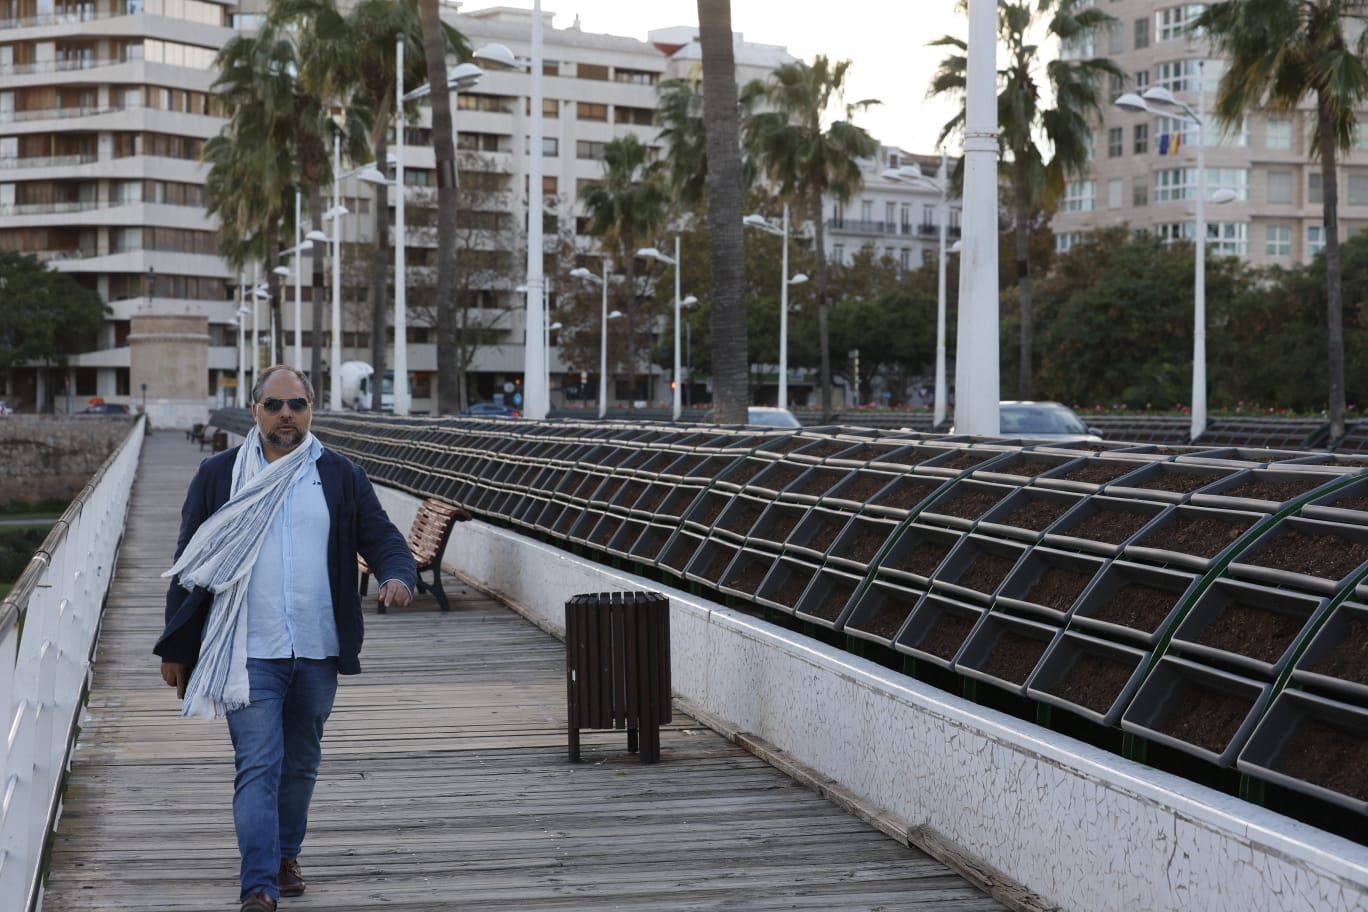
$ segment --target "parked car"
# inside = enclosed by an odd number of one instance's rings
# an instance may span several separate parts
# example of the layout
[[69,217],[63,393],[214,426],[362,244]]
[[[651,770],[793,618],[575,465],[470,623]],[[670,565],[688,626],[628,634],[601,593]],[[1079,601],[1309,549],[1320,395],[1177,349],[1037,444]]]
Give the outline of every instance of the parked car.
[[[1048,441],[1101,442],[1102,436],[1098,429],[1086,425],[1073,410],[1058,402],[1042,401],[1001,401],[1000,406],[1000,435],[1004,437]],[[956,434],[956,428],[951,426],[949,433]]]
[[13,414],[13,409],[7,405],[6,401],[0,400],[0,417],[6,417]]
[[76,413],[82,414],[123,415],[128,415],[132,413],[131,409],[127,404],[107,403],[100,403],[88,406]]
[[507,406],[487,402],[485,403],[475,403],[460,411],[459,415],[463,417],[521,417],[521,411]]
[[748,408],[747,419],[747,424],[753,426],[790,429],[802,428],[801,422],[786,408],[753,406]]

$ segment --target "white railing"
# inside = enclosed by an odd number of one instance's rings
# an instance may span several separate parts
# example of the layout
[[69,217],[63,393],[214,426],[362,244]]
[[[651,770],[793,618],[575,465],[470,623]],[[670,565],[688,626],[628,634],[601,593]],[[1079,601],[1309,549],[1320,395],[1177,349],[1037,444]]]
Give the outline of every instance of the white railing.
[[140,419],[120,447],[101,467],[60,518],[0,606],[0,744],[0,909],[13,912],[33,909],[38,901],[43,848],[58,813],[61,786],[87,686],[94,643],[121,536],[144,431],[144,421]]

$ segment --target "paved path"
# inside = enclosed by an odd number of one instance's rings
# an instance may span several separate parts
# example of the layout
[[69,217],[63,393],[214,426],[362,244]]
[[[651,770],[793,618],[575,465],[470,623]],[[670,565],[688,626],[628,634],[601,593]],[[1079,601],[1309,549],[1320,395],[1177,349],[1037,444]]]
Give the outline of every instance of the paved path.
[[[366,673],[343,681],[325,745],[325,759],[301,862],[310,884],[304,897],[282,901],[282,910],[674,910],[993,910],[997,905],[930,857],[900,845],[692,721],[680,715],[662,736],[662,763],[643,767],[626,754],[623,734],[585,735],[584,764],[567,763],[562,645],[495,601],[452,583],[453,612],[441,615],[427,596],[405,611],[367,618]],[[237,909],[236,853],[231,821],[231,754],[224,724],[182,720],[149,651],[161,624],[164,569],[172,552],[181,500],[200,453],[176,434],[148,438],[101,638],[94,684],[53,851],[43,912],[122,910],[194,912]]]

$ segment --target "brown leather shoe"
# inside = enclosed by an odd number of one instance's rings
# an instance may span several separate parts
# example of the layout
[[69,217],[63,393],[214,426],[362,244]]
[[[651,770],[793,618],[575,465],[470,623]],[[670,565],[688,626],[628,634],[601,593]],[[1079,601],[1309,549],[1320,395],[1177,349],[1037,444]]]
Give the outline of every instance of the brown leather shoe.
[[278,885],[281,896],[288,897],[299,896],[305,892],[306,884],[302,876],[300,867],[296,859],[282,859],[278,876]]
[[265,892],[255,892],[248,896],[241,905],[240,912],[276,912],[277,905]]

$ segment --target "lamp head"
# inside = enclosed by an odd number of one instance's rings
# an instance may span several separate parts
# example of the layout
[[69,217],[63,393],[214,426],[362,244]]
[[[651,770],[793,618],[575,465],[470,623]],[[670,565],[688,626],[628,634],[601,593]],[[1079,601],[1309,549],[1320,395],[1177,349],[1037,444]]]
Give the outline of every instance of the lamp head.
[[680,302],[680,307],[689,307],[699,304],[697,297],[691,294],[683,298]]
[[1114,100],[1113,106],[1132,112],[1149,112],[1150,109],[1144,98],[1137,94],[1132,92],[1123,94]]
[[328,236],[323,231],[316,229],[310,231],[305,235],[305,239],[309,241],[320,242],[326,242],[330,240]]
[[1182,106],[1181,102],[1179,102],[1169,89],[1163,86],[1154,86],[1145,90],[1141,96],[1144,101],[1165,105],[1174,106]]
[[659,260],[663,260],[663,256],[657,248],[651,247],[646,248],[641,248],[636,251],[635,256],[639,257]]
[[380,170],[373,166],[371,166],[362,170],[358,177],[363,182],[375,185],[384,186],[388,186],[391,182]]
[[291,270],[287,267],[283,266],[278,266],[272,269],[273,274],[283,277],[287,277],[291,274]]
[[957,240],[947,250],[948,253],[957,254],[962,252],[963,248],[962,241]]
[[459,90],[465,90],[473,87],[483,78],[484,70],[472,63],[466,62],[458,65],[448,72],[447,77],[449,87],[453,86]]
[[809,281],[809,277],[803,273],[798,273],[788,279],[788,285],[797,285],[805,283]]
[[609,319],[615,319],[623,317],[624,315],[621,311],[617,310],[613,310],[607,315]]
[[506,68],[515,68],[519,65],[517,59],[506,45],[499,43],[492,43],[481,46],[474,51],[473,55],[475,59]]
[[576,267],[570,271],[569,276],[580,279],[592,279],[597,278],[584,267]]
[[1209,197],[1209,202],[1219,205],[1229,203],[1238,199],[1239,195],[1236,191],[1230,188],[1219,188]]
[[768,220],[763,216],[756,213],[752,213],[743,217],[743,224],[755,227],[768,227]]
[[563,324],[558,321],[554,322],[548,326],[548,331],[555,331],[559,330],[563,328]]
[[345,205],[340,205],[330,208],[323,213],[323,219],[328,220],[336,219],[350,214],[350,210]]

